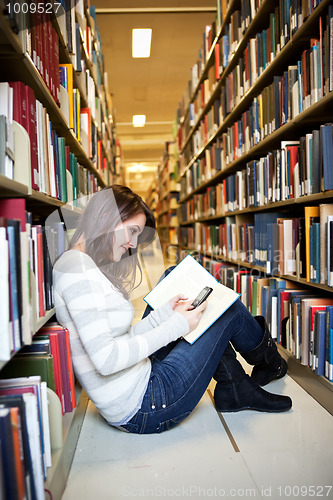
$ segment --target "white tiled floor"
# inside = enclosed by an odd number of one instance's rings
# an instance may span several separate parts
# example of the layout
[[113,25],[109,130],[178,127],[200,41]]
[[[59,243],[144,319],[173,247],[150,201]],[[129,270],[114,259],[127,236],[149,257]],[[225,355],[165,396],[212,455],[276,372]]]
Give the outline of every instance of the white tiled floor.
[[[247,411],[222,415],[235,443],[234,447],[207,391],[192,415],[176,428],[159,435],[137,435],[124,433],[108,426],[98,414],[93,404],[89,403],[67,484],[62,500],[120,500],[126,498],[238,498],[270,498],[274,499],[307,498],[333,498],[333,423],[333,417],[314,400],[287,375],[283,380],[275,381],[265,388],[269,391],[292,396],[293,408],[289,413],[271,414]],[[141,311],[136,308],[136,317],[140,317]]]
[[270,383],[269,391],[288,394],[293,398],[293,408],[290,412],[279,414],[269,414],[247,411],[222,415],[240,451],[235,451],[207,392],[193,414],[178,427],[159,435],[136,435],[124,433],[108,426],[98,414],[94,406],[90,402],[84,422],[63,500],[102,500],[106,499],[178,497],[183,498],[231,497],[274,498],[333,498],[333,489],[328,488],[333,482],[333,417],[317,403],[287,375],[283,380]]

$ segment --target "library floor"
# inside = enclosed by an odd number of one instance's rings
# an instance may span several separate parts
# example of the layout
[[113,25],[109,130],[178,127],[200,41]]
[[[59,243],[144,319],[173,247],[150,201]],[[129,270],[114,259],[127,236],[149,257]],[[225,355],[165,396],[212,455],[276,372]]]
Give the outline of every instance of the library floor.
[[290,395],[293,401],[293,409],[286,413],[274,414],[246,411],[221,415],[216,412],[211,397],[213,387],[209,387],[193,414],[176,428],[159,435],[135,435],[122,432],[107,425],[99,415],[93,404],[89,402],[67,483],[62,500],[120,500],[126,498],[238,498],[270,498],[274,499],[295,498],[333,498],[333,417],[298,385],[288,374],[281,380],[272,382],[266,389],[272,392]]

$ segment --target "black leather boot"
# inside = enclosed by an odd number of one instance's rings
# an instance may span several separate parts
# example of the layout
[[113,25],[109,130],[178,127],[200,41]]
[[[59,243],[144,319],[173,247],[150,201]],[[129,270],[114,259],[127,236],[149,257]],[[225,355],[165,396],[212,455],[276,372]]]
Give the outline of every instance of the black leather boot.
[[291,399],[287,396],[283,396],[269,393],[263,389],[252,379],[246,374],[241,365],[236,358],[236,354],[229,343],[228,346],[222,358],[214,375],[214,378],[217,382],[214,392],[214,398],[216,409],[222,412],[235,412],[248,409],[266,412],[281,412],[288,411],[292,405]]
[[242,352],[240,353],[249,364],[255,365],[251,374],[251,378],[257,382],[261,387],[273,380],[282,378],[287,372],[288,366],[286,361],[281,356],[278,351],[275,343],[271,336],[266,322],[264,316],[255,316],[256,321],[258,322],[262,329],[264,334],[262,341],[256,348],[248,352]]

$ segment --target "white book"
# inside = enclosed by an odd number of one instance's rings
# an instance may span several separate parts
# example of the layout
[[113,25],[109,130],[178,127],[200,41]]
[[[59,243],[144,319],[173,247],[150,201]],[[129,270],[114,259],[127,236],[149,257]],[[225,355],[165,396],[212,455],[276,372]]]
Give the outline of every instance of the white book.
[[8,242],[6,238],[6,231],[5,227],[0,227],[0,260],[1,264],[0,269],[0,287],[1,291],[0,310],[0,361],[8,361],[11,355],[11,351],[13,347],[11,338],[12,336],[12,327],[9,316],[9,277],[8,254]]
[[36,117],[37,139],[38,161],[38,166],[40,177],[40,191],[47,194],[46,188],[46,184],[44,164],[44,152],[43,129],[43,107],[41,103],[36,99]]
[[45,467],[48,468],[52,466],[51,444],[49,419],[48,402],[47,384],[45,381],[41,381],[41,412],[43,432],[44,446]]
[[0,115],[3,115],[7,118],[11,117],[10,116],[10,98],[9,87],[10,89],[8,82],[1,82],[0,85]]
[[272,297],[271,304],[271,337],[275,340],[277,340],[277,297]]
[[328,215],[327,218],[327,259],[326,263],[327,267],[327,283],[329,286],[333,286],[333,270],[331,266],[332,257],[331,252],[331,247],[330,242],[333,236],[331,233],[331,223],[333,220],[333,215]]
[[33,285],[33,290],[35,290],[36,309],[35,310],[35,320],[37,321],[39,318],[39,304],[38,281],[38,265],[37,242],[37,229],[34,225],[31,228],[31,239],[33,243],[33,253],[31,263],[32,261],[33,265],[34,272],[31,273],[31,275],[30,279],[34,282]]
[[21,272],[22,294],[22,336],[23,344],[31,344],[32,339],[31,322],[30,316],[31,312],[30,305],[30,288],[28,268],[30,270],[29,238],[27,231],[20,231],[21,255]]
[[187,255],[170,273],[147,294],[144,298],[148,305],[154,309],[164,304],[172,298],[179,294],[183,294],[190,300],[194,299],[206,285],[214,289],[207,300],[207,306],[197,327],[192,331],[184,336],[184,339],[192,345],[219,317],[239,298],[240,294],[225,286],[220,283],[200,264],[190,255]]

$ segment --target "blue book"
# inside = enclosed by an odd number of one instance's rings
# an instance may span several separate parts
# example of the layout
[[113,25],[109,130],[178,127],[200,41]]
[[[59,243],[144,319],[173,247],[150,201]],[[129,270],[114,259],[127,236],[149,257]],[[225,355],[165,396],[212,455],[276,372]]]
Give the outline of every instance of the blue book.
[[313,225],[314,248],[314,282],[316,283],[320,283],[320,264],[321,266],[320,259],[320,222],[315,222]]
[[[257,58],[257,62],[256,60],[257,66],[257,76],[259,77],[262,71],[262,42],[261,44],[262,37],[261,33],[257,33],[256,38]],[[254,82],[251,81],[251,86],[256,82]]]
[[333,380],[333,306],[326,306],[326,330],[325,353],[325,377],[332,382]]
[[269,288],[269,287],[270,286],[266,285],[262,287],[261,292],[262,290],[262,296],[261,298],[262,302],[261,301],[262,308],[262,314],[265,318],[267,322],[268,318],[267,317],[268,306]]
[[314,357],[313,361],[315,374],[325,376],[325,357],[326,335],[326,310],[324,311],[317,310],[315,313],[314,323]]
[[18,350],[21,346],[20,326],[19,313],[19,298],[18,277],[17,254],[17,247],[15,239],[15,230],[14,226],[8,224],[14,221],[7,219],[7,233],[9,257],[9,266],[10,274],[9,278],[10,292],[10,315],[12,324],[13,340],[13,349],[14,351]]
[[273,274],[272,268],[273,268],[274,251],[273,246],[273,229],[274,223],[271,223],[267,224],[267,252],[266,273],[269,274]]
[[[269,189],[271,179],[270,178],[270,174],[268,166],[268,159],[266,156],[264,159],[264,197],[265,203],[268,203]],[[261,189],[262,191],[262,186]]]
[[281,77],[279,76],[274,76],[274,96],[275,124],[275,130],[276,130],[281,127],[280,112],[280,97],[279,84],[281,81]]
[[265,28],[262,32],[262,57],[263,65],[262,63],[263,69],[263,70],[265,69],[268,63],[267,44],[267,32]]
[[291,0],[285,0],[285,4],[284,2],[285,8],[285,44],[289,41],[290,37],[290,16]]
[[300,114],[303,110],[303,103],[302,94],[303,82],[302,63],[301,59],[300,61],[299,59],[297,62],[297,71],[298,77],[297,75],[298,83],[298,102],[299,112]]
[[324,190],[329,190],[333,189],[333,170],[331,166],[331,162],[333,157],[333,133],[332,124],[328,124],[326,125],[321,125],[320,130],[322,149],[323,172],[324,186]]
[[282,124],[287,123],[290,118],[288,112],[288,106],[289,90],[288,75],[288,71],[285,71],[284,74],[284,94],[283,111],[283,115]]

